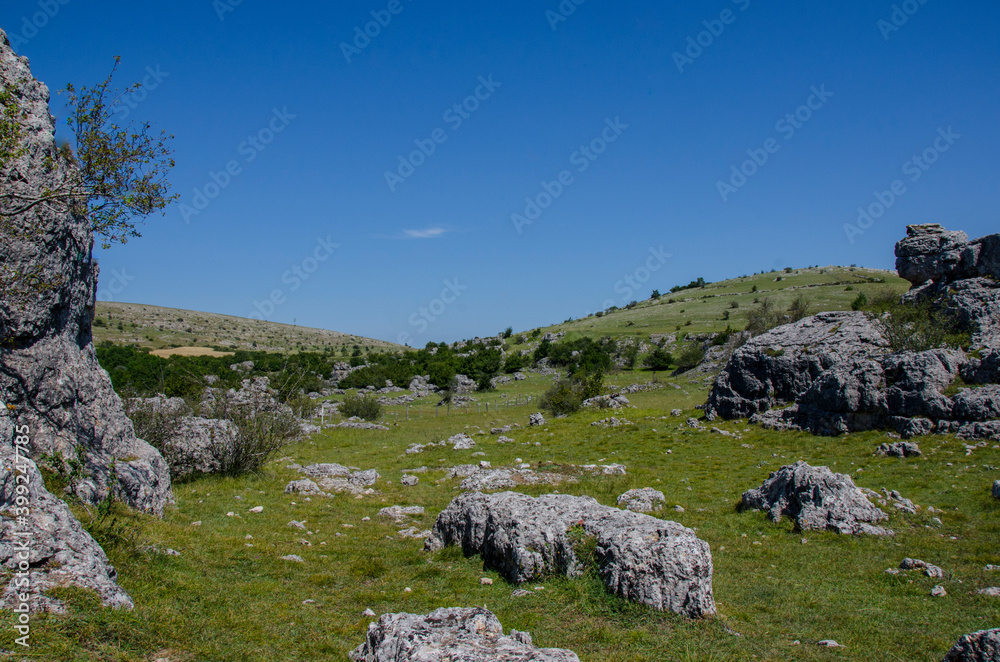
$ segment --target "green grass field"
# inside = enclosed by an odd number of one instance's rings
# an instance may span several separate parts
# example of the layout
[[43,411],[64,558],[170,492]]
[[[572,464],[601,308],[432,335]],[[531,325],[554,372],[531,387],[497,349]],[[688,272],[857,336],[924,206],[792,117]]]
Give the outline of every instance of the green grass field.
[[[508,434],[518,443],[500,445],[484,430],[506,423],[526,424],[535,404],[497,408],[497,403],[543,392],[552,378],[535,377],[481,397],[478,407],[435,416],[431,397],[414,406],[389,409],[390,431],[329,430],[286,450],[296,463],[335,462],[381,472],[375,496],[306,499],[282,493],[287,481],[301,476],[285,467],[289,459],[272,462],[261,475],[236,479],[209,477],[175,485],[176,504],[161,519],[125,514],[118,517],[136,525],[138,543],[112,542],[104,525],[96,529],[136,606],[134,613],[104,611],[79,590],[64,592],[72,607],[70,615],[34,618],[32,660],[341,660],[363,640],[369,620],[361,611],[425,613],[439,607],[487,605],[507,628],[531,631],[537,645],[570,648],[584,660],[939,660],[961,634],[998,625],[998,601],[973,592],[1000,583],[1000,573],[986,573],[985,564],[1000,564],[1000,504],[988,494],[1000,463],[1000,449],[983,447],[967,457],[963,443],[947,436],[918,439],[925,456],[906,460],[872,457],[884,434],[870,433],[834,438],[763,431],[738,420],[718,426],[744,435],[740,440],[680,426],[707,392],[683,380],[667,380],[663,388],[629,396],[638,408],[614,413],[636,424],[615,430],[590,426],[609,411],[585,412]],[[627,488],[651,486],[664,492],[669,507],[662,516],[696,529],[713,551],[718,618],[696,621],[651,611],[607,595],[596,577],[548,579],[531,597],[513,598],[511,584],[454,548],[427,555],[419,541],[398,537],[399,526],[377,520],[376,511],[387,505],[423,505],[428,513],[412,522],[424,530],[457,493],[458,480],[442,480],[445,467],[487,459],[496,466],[513,464],[519,457],[536,468],[569,471],[566,465],[606,461],[627,464],[627,477],[580,477],[579,483],[522,489],[534,495],[552,491],[589,495],[610,506]],[[890,514],[895,537],[886,539],[794,531],[791,522],[770,523],[761,512],[738,513],[735,507],[743,490],[758,486],[772,470],[799,459],[852,474],[860,487],[897,489],[923,508],[917,515]],[[436,448],[414,456],[402,452],[409,444],[440,440],[461,431],[475,435],[474,452]],[[883,573],[909,555],[941,566],[947,579],[933,580],[913,572],[893,576]],[[401,469],[428,466],[416,487],[400,486]],[[138,544],[179,550],[179,557],[134,550]],[[649,380],[648,372],[614,376],[618,384]],[[4,628],[0,648],[14,649],[10,628]],[[825,649],[815,643],[832,638],[847,648]],[[292,520],[304,520],[311,534],[286,526]],[[947,597],[931,598],[931,587],[943,583]],[[302,556],[305,564],[278,560],[289,553]],[[680,419],[666,415],[673,408],[685,409]],[[495,580],[489,587],[478,582],[484,575]],[[247,512],[261,504],[261,515]]]
[[[347,652],[362,642],[370,620],[361,611],[425,613],[440,607],[487,605],[506,627],[530,631],[537,646],[572,648],[584,661],[683,660],[940,660],[961,634],[1000,625],[1000,600],[975,594],[977,589],[1000,584],[1000,572],[986,572],[986,564],[1000,564],[1000,503],[990,497],[990,486],[1000,471],[1000,448],[992,445],[972,452],[952,436],[917,439],[925,455],[906,461],[872,456],[886,434],[873,432],[836,438],[765,431],[740,420],[716,424],[743,437],[736,439],[682,425],[707,398],[707,381],[659,376],[659,388],[629,396],[635,410],[583,412],[530,429],[526,422],[554,378],[537,375],[476,397],[478,401],[460,409],[435,408],[436,396],[386,410],[389,431],[328,430],[291,447],[259,475],[240,478],[206,477],[174,485],[176,504],[160,519],[119,511],[115,527],[78,505],[73,508],[106,549],[136,607],[133,613],[104,610],[83,590],[60,591],[71,607],[69,615],[34,617],[29,657],[42,660],[195,661],[347,660]],[[533,596],[513,598],[513,586],[455,548],[429,554],[422,551],[422,541],[401,538],[398,525],[378,520],[377,510],[388,505],[422,505],[427,513],[411,523],[424,530],[458,492],[459,479],[445,479],[446,468],[486,459],[495,467],[528,461],[536,469],[573,474],[572,465],[618,462],[629,467],[626,477],[578,477],[580,482],[520,489],[532,495],[554,491],[591,496],[610,506],[629,488],[651,486],[664,492],[669,506],[660,516],[693,527],[712,548],[718,617],[694,622],[609,597],[593,572],[577,580],[554,577],[528,586]],[[804,293],[815,311],[847,309],[859,291],[906,290],[906,283],[886,272],[828,266],[735,279],[642,302],[633,308],[542,329],[574,336],[636,336],[742,328],[754,298],[774,297],[782,307]],[[896,489],[922,507],[916,515],[889,513],[893,538],[846,537],[824,532],[797,532],[791,522],[771,523],[763,513],[736,511],[742,491],[759,486],[771,471],[799,459],[852,475],[859,487]],[[380,472],[377,496],[340,495],[332,499],[283,494],[286,482],[302,477],[285,466],[290,463],[334,462]],[[416,456],[403,453],[408,445],[441,440],[459,432],[471,433],[479,445],[468,452],[435,447]],[[930,579],[916,572],[888,575],[907,556],[943,567],[946,579]],[[651,381],[651,372],[610,374],[609,387]],[[510,423],[524,426],[508,434],[517,443],[499,445],[488,429]],[[402,470],[428,466],[416,487],[401,486]],[[635,424],[620,428],[593,427],[590,423],[613,414]],[[0,649],[16,649],[9,626],[0,637]],[[846,647],[828,650],[816,643],[831,638]],[[930,597],[935,585],[943,584],[948,596]],[[305,522],[309,532],[288,527],[292,519]],[[279,560],[290,553],[303,557],[303,564]],[[239,328],[216,322],[220,335]],[[149,550],[178,549],[180,557]]]

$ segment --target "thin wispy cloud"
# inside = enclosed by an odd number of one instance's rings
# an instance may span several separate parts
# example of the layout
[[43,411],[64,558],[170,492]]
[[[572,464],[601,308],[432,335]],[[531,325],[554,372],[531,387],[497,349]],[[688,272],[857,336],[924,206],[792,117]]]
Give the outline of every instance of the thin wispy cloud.
[[404,230],[404,234],[409,238],[420,239],[436,238],[442,235],[447,231],[443,228],[439,227],[431,227],[433,228]]

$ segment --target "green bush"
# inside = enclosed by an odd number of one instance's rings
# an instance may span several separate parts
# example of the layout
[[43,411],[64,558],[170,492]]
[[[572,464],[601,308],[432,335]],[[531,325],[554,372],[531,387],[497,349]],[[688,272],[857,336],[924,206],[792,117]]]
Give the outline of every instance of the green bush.
[[917,352],[946,347],[967,349],[971,344],[971,334],[961,327],[945,308],[946,302],[940,299],[926,299],[917,303],[903,303],[898,296],[888,291],[873,296],[863,310],[879,329],[892,351],[912,351]]
[[383,407],[378,401],[377,397],[370,395],[355,394],[346,396],[339,408],[340,413],[346,417],[357,417],[367,421],[377,421],[382,415]]
[[669,352],[662,348],[656,348],[645,357],[642,364],[647,368],[654,371],[661,371],[668,370],[673,361],[673,357]]
[[852,310],[856,311],[860,311],[864,309],[868,306],[868,297],[862,290],[854,300],[851,305]]
[[603,375],[598,372],[561,380],[552,386],[543,396],[540,403],[542,408],[555,416],[571,414],[579,410],[582,406],[583,401],[600,395],[603,388]]
[[704,359],[705,352],[698,343],[688,343],[681,351],[677,358],[677,367],[679,372],[683,372],[691,369],[695,367]]

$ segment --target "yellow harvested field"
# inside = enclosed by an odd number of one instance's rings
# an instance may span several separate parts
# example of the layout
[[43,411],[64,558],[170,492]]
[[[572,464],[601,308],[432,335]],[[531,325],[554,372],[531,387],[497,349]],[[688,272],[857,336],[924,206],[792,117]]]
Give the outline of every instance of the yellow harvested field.
[[210,356],[214,357],[233,356],[234,352],[223,352],[203,347],[180,347],[178,348],[173,348],[156,350],[149,352],[153,355],[163,358],[167,358],[171,356],[186,356],[190,357],[199,356]]

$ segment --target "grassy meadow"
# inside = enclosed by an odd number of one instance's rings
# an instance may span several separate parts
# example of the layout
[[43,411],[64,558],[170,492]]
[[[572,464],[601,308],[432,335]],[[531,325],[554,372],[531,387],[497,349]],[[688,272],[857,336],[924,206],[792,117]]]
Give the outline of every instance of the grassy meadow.
[[[1000,574],[984,571],[986,564],[1000,564],[1000,504],[988,494],[1000,463],[1000,449],[980,448],[967,455],[964,443],[948,436],[918,439],[925,456],[904,460],[872,456],[885,434],[869,433],[837,438],[767,432],[737,420],[717,426],[743,436],[737,439],[682,425],[706,395],[704,387],[673,378],[661,381],[661,388],[629,396],[636,409],[587,411],[528,429],[527,418],[537,405],[502,406],[528,394],[537,398],[553,378],[532,375],[530,379],[479,397],[479,405],[434,416],[434,397],[410,407],[390,407],[388,431],[328,430],[294,446],[259,475],[240,478],[207,477],[174,485],[176,503],[159,519],[120,512],[115,526],[95,521],[90,527],[118,569],[120,582],[137,603],[134,613],[103,610],[83,591],[63,591],[71,607],[69,615],[34,617],[31,660],[345,660],[348,651],[363,641],[369,620],[361,611],[426,613],[438,607],[487,605],[506,627],[530,631],[539,646],[572,648],[583,660],[939,660],[961,634],[998,624],[997,599],[977,595],[974,590],[1000,583]],[[589,495],[610,506],[627,488],[651,486],[664,492],[668,505],[662,516],[694,528],[712,547],[717,618],[693,621],[630,604],[606,594],[594,572],[577,581],[554,577],[529,586],[532,596],[512,598],[513,586],[455,548],[428,555],[420,542],[397,535],[402,527],[377,518],[379,508],[395,504],[425,506],[426,515],[411,519],[420,530],[431,528],[437,513],[457,494],[459,479],[444,479],[446,467],[488,459],[495,467],[514,464],[519,458],[538,469],[574,474],[571,465],[617,461],[629,467],[626,477],[578,477],[580,482],[522,488],[528,494],[559,492]],[[892,538],[846,537],[828,533],[794,531],[791,522],[772,523],[761,513],[735,510],[742,492],[761,483],[773,469],[800,459],[852,474],[860,487],[897,489],[923,508],[916,516],[891,513]],[[343,493],[332,499],[283,494],[287,481],[301,477],[285,465],[330,461],[379,471],[378,494],[359,498]],[[478,446],[469,452],[436,447],[415,456],[403,453],[409,444],[440,440],[461,431],[474,435]],[[913,571],[894,576],[884,573],[908,556],[941,566],[947,578],[930,579]],[[512,423],[524,426],[508,434],[516,443],[499,445],[489,428]],[[402,470],[428,466],[416,487],[401,486]],[[612,414],[635,423],[621,428],[596,427],[589,424]],[[651,379],[649,372],[613,376],[618,385]],[[14,648],[10,628],[5,628],[0,648]],[[949,595],[933,599],[929,591],[941,583]],[[816,644],[832,638],[845,648],[827,649]],[[304,521],[308,532],[288,527],[289,520]],[[279,560],[290,553],[303,557],[304,564]],[[84,523],[94,520],[84,508],[75,508]],[[178,550],[181,556],[166,555],[147,548]],[[680,418],[667,414],[674,407],[685,410]]]
[[[260,473],[236,479],[212,476],[174,484],[175,504],[159,519],[119,510],[104,520],[78,504],[71,506],[108,553],[136,607],[132,613],[106,610],[82,590],[58,590],[70,607],[69,614],[33,617],[31,650],[15,658],[60,661],[289,661],[342,660],[363,640],[370,621],[362,611],[426,613],[440,607],[486,605],[508,629],[528,630],[540,646],[569,648],[587,662],[686,660],[940,660],[961,634],[1000,625],[1000,602],[975,590],[1000,584],[1000,573],[984,569],[1000,563],[1000,502],[990,497],[990,484],[1000,476],[1000,446],[968,450],[963,442],[947,435],[917,439],[925,455],[905,460],[873,456],[886,434],[875,432],[832,438],[766,431],[743,421],[713,423],[736,438],[685,425],[707,398],[707,381],[629,370],[606,377],[608,387],[656,381],[653,389],[628,396],[635,409],[583,411],[530,429],[527,418],[555,377],[532,374],[449,412],[432,395],[411,405],[386,408],[387,431],[328,429],[290,447]],[[573,475],[578,481],[519,489],[533,495],[554,491],[591,496],[610,506],[629,488],[652,486],[666,494],[667,506],[660,516],[693,528],[710,544],[714,563],[715,618],[693,621],[625,602],[606,594],[593,569],[580,579],[552,577],[527,586],[531,596],[513,597],[514,586],[456,548],[425,554],[422,542],[398,534],[410,525],[426,531],[457,492],[460,479],[446,479],[447,468],[482,460],[499,467],[527,461],[533,469]],[[740,329],[755,298],[774,297],[782,307],[806,293],[814,310],[847,309],[859,291],[904,290],[907,284],[885,271],[830,267],[756,275],[671,294],[619,311],[541,329],[578,336],[631,336]],[[737,512],[741,492],[760,485],[770,472],[799,459],[852,475],[859,487],[896,489],[922,507],[915,516],[888,507],[894,538],[847,537],[825,532],[798,532],[789,521],[770,523],[762,512]],[[285,465],[332,462],[380,472],[375,495],[326,498],[283,494],[286,483],[302,476]],[[403,452],[410,444],[443,440],[461,431],[473,435],[478,447],[463,452],[435,446],[416,456]],[[378,509],[396,504],[425,506],[426,513],[403,526],[378,519]],[[907,556],[943,567],[945,579],[931,579],[915,571],[889,574]],[[627,476],[596,477],[580,475],[573,465],[614,462],[627,465]],[[508,424],[521,425],[508,434],[516,443],[499,445],[489,429]],[[403,470],[427,467],[414,488],[400,485]],[[591,423],[611,415],[633,422],[620,428],[595,427]],[[4,627],[0,649],[14,649],[12,629]],[[932,598],[931,589],[940,583],[948,595]],[[816,645],[830,638],[843,645],[838,649]],[[303,563],[280,560],[291,553],[302,557]],[[306,530],[289,527],[290,520],[305,522]]]

